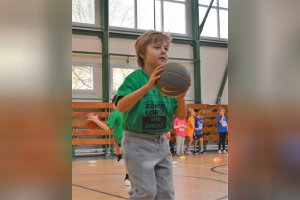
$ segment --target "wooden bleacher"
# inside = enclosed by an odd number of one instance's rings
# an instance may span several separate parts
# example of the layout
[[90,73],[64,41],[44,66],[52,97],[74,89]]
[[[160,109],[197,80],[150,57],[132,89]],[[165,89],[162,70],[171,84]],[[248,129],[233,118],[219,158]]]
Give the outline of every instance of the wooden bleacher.
[[97,114],[102,121],[106,121],[108,117],[112,111],[112,103],[102,102],[72,102],[72,137],[73,157],[75,153],[74,149],[78,146],[99,146],[103,147],[107,151],[109,145],[113,145],[113,132],[107,131],[100,129],[90,129],[86,126],[87,118],[87,114],[90,112]]
[[[72,137],[73,157],[75,154],[74,148],[81,146],[94,146],[101,147],[105,149],[105,153],[108,153],[108,146],[112,147],[113,141],[113,132],[101,130],[100,128],[95,130],[90,129],[86,126],[87,118],[87,113],[92,112],[99,115],[99,117],[102,121],[106,121],[108,117],[112,111],[112,103],[102,102],[72,102]],[[224,107],[226,111],[225,115],[227,116],[228,112],[228,105],[219,105],[197,104],[187,104],[188,108],[193,108],[196,113],[200,110],[205,110],[205,117],[203,130],[204,134],[204,141],[218,141],[218,131],[216,118],[218,115],[218,111],[217,111],[220,106]],[[171,130],[172,139],[170,140],[172,141],[176,140],[175,135],[174,136],[175,131]],[[112,151],[112,148],[109,149]]]

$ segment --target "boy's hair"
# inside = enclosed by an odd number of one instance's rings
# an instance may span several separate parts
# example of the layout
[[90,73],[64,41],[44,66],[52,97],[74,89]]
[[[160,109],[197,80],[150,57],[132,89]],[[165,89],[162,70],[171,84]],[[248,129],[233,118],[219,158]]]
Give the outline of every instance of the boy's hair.
[[144,60],[141,56],[146,54],[146,52],[147,46],[152,43],[161,42],[167,42],[168,46],[171,42],[171,37],[165,33],[157,31],[152,30],[148,31],[147,31],[140,36],[138,38],[135,43],[135,47],[137,59],[138,66],[143,68],[144,66]]
[[204,116],[205,112],[204,110],[200,110],[198,113],[203,116]]
[[222,109],[225,113],[225,108],[223,107],[219,107],[218,110],[219,113]]
[[187,117],[189,117],[194,110],[191,108],[190,107],[187,111]]

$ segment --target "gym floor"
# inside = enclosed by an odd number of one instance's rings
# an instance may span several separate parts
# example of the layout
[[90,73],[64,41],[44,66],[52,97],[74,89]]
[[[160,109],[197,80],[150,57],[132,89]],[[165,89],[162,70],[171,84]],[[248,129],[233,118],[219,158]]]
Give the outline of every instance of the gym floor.
[[[187,156],[185,160],[181,159],[177,156],[173,156],[173,167],[175,194],[175,200],[192,200],[196,199],[213,200],[228,199],[228,154],[218,154],[214,151],[203,155],[193,155]],[[124,163],[119,163],[114,159],[97,159],[89,157],[91,158],[81,158],[77,159],[72,162],[72,200],[82,200],[95,199],[108,200],[127,199],[130,187],[124,185],[124,181],[125,174]]]

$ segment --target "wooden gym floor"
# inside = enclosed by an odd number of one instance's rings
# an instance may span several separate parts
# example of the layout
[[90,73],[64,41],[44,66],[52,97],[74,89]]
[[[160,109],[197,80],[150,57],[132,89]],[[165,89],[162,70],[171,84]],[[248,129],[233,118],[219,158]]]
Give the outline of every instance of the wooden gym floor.
[[[173,170],[175,193],[175,200],[196,200],[201,199],[205,200],[228,199],[228,154],[218,154],[214,152],[209,152],[204,155],[193,155],[187,156],[186,160],[182,160],[177,156],[173,156]],[[123,163],[117,163],[116,159],[97,159],[89,157],[91,158],[77,159],[72,162],[72,199],[75,200],[95,200],[93,199],[110,200],[127,199],[128,197],[129,186],[125,186],[124,183],[125,171]],[[96,163],[88,163],[92,160],[96,160]]]

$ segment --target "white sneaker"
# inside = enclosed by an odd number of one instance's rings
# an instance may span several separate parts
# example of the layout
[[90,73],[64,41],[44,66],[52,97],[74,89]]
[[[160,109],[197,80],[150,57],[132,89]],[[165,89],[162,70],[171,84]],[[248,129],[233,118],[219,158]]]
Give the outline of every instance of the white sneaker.
[[223,150],[223,153],[227,153],[227,151],[225,150]]
[[223,152],[220,150],[218,150],[218,153],[221,154]]
[[124,183],[125,185],[126,186],[131,186],[131,183],[129,179],[125,179]]

